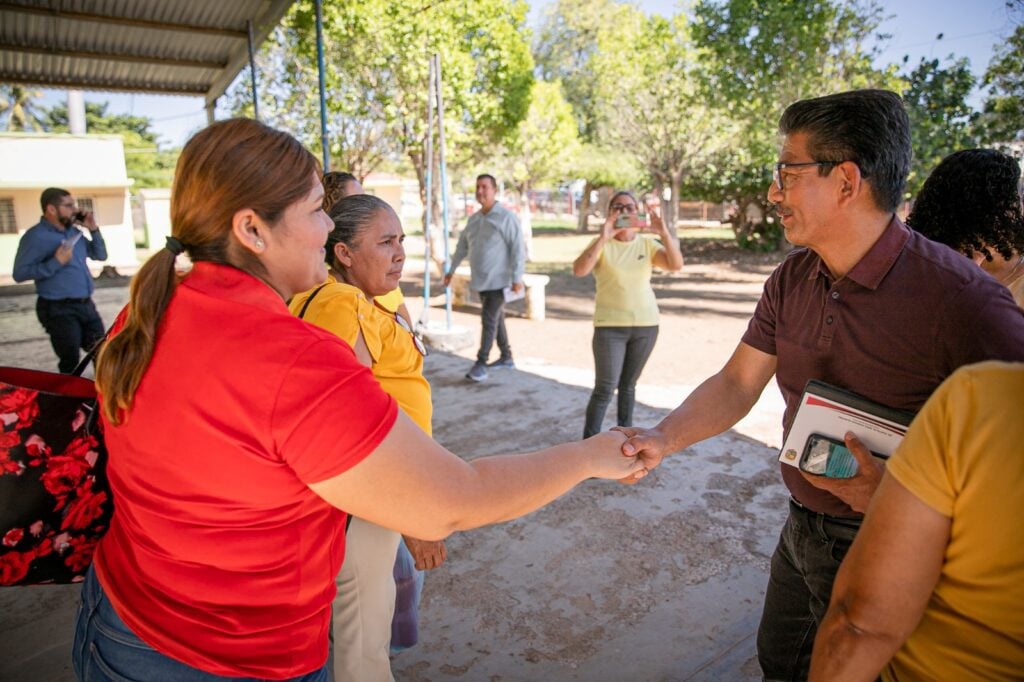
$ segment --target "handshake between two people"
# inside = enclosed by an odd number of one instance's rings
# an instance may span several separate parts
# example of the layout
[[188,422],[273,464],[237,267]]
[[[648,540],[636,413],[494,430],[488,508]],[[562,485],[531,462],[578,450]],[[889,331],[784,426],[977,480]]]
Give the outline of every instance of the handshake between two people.
[[646,429],[616,426],[610,430],[593,436],[588,440],[598,461],[599,472],[593,477],[612,479],[624,484],[631,485],[636,483],[661,463],[667,452],[664,438],[657,429]]

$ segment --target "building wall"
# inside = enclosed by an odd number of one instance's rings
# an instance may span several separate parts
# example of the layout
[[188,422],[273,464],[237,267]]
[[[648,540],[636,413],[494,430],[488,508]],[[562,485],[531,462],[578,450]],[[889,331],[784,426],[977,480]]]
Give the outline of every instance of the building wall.
[[129,271],[138,266],[135,249],[122,140],[118,136],[0,134],[0,197],[13,199],[18,234],[0,234],[0,277],[10,277],[19,239],[27,229],[39,222],[41,214],[39,198],[44,189],[51,186],[66,189],[77,198],[90,198],[108,250],[108,260],[102,263],[90,262],[90,268],[97,273],[105,264]]

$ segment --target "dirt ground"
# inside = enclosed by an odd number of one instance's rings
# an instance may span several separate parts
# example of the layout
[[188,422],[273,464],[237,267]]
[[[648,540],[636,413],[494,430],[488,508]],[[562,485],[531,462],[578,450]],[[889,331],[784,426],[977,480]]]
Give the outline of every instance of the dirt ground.
[[[393,657],[397,680],[758,680],[754,640],[770,555],[787,509],[776,462],[782,403],[772,383],[753,413],[734,429],[671,458],[636,487],[589,481],[544,509],[519,520],[452,536],[446,565],[428,574],[420,615],[420,644]],[[590,346],[593,279],[575,279],[565,270],[548,273],[547,320],[540,322],[512,316],[507,323],[518,369],[492,372],[489,381],[474,385],[462,378],[474,355],[480,317],[474,308],[453,311],[453,322],[473,331],[474,345],[454,353],[433,352],[425,367],[434,392],[436,438],[466,459],[499,452],[524,451],[578,438],[593,374]],[[781,256],[744,254],[722,244],[683,249],[688,262],[681,273],[656,276],[655,285],[662,314],[659,341],[638,386],[637,424],[654,423],[729,357],[745,328],[766,277]],[[76,587],[0,589],[0,679],[70,680],[69,649]],[[50,368],[56,363],[34,315],[33,295],[0,296],[0,344],[4,349],[3,364]],[[102,315],[109,322],[128,294],[126,286],[97,290]],[[403,281],[410,309],[417,318],[423,308],[415,275]],[[444,320],[444,310],[432,307],[431,320]]]

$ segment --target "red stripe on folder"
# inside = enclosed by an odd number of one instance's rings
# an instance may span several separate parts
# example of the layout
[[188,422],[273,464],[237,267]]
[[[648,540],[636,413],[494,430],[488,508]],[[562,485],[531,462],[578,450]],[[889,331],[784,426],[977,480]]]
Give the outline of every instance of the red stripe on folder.
[[881,420],[865,413],[847,408],[811,395],[806,397],[806,405],[822,407],[845,413],[862,420],[870,423],[899,435],[904,435],[906,431],[905,428],[894,428],[889,422]]

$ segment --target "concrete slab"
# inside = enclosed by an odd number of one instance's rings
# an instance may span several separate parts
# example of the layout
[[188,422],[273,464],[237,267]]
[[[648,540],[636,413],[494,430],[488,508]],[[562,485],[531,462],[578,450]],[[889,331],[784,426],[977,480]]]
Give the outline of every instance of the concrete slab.
[[[394,657],[394,672],[397,680],[758,680],[753,643],[772,549],[786,512],[786,494],[779,480],[775,450],[763,441],[734,431],[699,444],[669,460],[635,487],[591,481],[542,510],[519,520],[451,537],[447,564],[427,576],[421,612],[421,644]],[[438,351],[427,358],[426,373],[434,389],[436,438],[444,445],[468,459],[492,453],[529,450],[578,438],[589,389],[585,381],[563,380],[578,370],[518,357],[519,369],[491,372],[489,380],[478,385],[464,380],[467,359]],[[77,587],[0,588],[0,680],[70,680],[71,625],[77,600]],[[50,368],[55,363],[47,340],[34,317],[34,296],[0,297],[0,340],[5,364]],[[641,386],[636,423],[655,423],[674,403],[674,388]],[[106,289],[96,293],[104,319],[111,321],[127,295],[127,289]],[[770,400],[758,409],[751,433],[768,432],[778,419]],[[662,395],[658,406],[643,402],[650,395]]]

